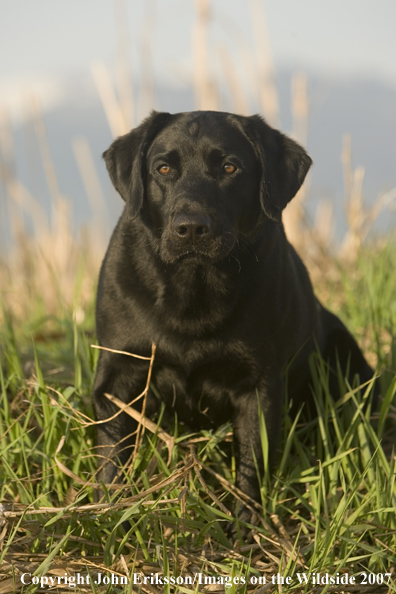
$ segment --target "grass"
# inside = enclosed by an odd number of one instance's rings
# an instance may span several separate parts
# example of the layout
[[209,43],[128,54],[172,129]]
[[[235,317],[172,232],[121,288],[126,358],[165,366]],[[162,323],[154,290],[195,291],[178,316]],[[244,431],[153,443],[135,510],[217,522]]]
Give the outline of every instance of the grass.
[[[96,466],[90,394],[99,351],[89,346],[95,341],[93,293],[103,249],[103,206],[97,207],[101,190],[86,140],[80,139],[73,145],[86,190],[94,205],[93,222],[85,237],[75,238],[67,201],[61,196],[40,106],[35,104],[32,117],[41,159],[51,197],[51,218],[15,175],[18,167],[4,162],[1,174],[7,200],[7,226],[17,248],[6,261],[0,259],[0,593],[66,591],[105,593],[195,593],[199,591],[254,592],[395,592],[396,542],[395,428],[396,424],[396,254],[394,240],[363,246],[373,220],[395,194],[380,196],[370,211],[364,208],[361,167],[353,170],[350,138],[344,140],[343,161],[346,206],[349,231],[344,243],[344,260],[329,258],[331,215],[327,207],[322,227],[303,232],[304,192],[285,211],[287,234],[305,253],[318,295],[353,331],[371,364],[381,372],[382,399],[370,422],[370,385],[358,390],[344,384],[344,398],[335,404],[331,399],[324,365],[314,356],[312,360],[313,383],[318,413],[315,420],[290,418],[286,404],[276,472],[262,480],[262,506],[246,501],[235,487],[235,463],[229,426],[220,427],[215,433],[190,434],[176,419],[158,418],[164,432],[146,430],[123,491],[109,496],[99,505],[92,500]],[[220,91],[224,78],[233,110],[251,113],[251,95],[257,112],[262,110],[275,126],[279,109],[270,52],[267,46],[265,15],[260,2],[251,3],[256,49],[235,37],[230,44],[253,69],[241,74],[226,49],[210,43],[208,1],[198,0],[194,39],[194,88],[199,108],[222,108]],[[142,81],[139,102],[131,94],[132,84],[127,64],[118,64],[124,76],[115,89],[104,64],[94,66],[93,74],[113,136],[127,132],[133,123],[133,103],[152,108],[152,75]],[[305,76],[297,75],[293,78],[292,107],[294,136],[305,144],[309,99]],[[236,502],[249,504],[255,512],[249,542],[233,542],[226,530],[232,520],[240,533],[242,527],[233,515]],[[116,31],[121,57],[129,54],[123,44],[128,35],[128,24],[120,4]],[[209,56],[218,52],[222,64],[215,74]],[[264,420],[261,416],[262,448],[266,459],[267,444]],[[31,220],[35,237],[29,237],[24,219]],[[12,142],[7,141],[5,154],[13,155]]]
[[[173,437],[173,448],[158,431],[147,431],[128,475],[126,487],[100,504],[94,504],[92,484],[95,479],[94,432],[90,395],[98,352],[90,346],[93,341],[93,302],[85,306],[85,316],[79,320],[61,304],[58,315],[36,318],[34,306],[29,320],[7,313],[10,299],[3,299],[0,429],[1,514],[0,519],[0,592],[46,592],[50,583],[70,590],[73,576],[80,576],[76,592],[172,592],[194,593],[200,589],[244,593],[258,590],[285,593],[338,591],[396,592],[395,576],[396,556],[396,459],[394,451],[396,387],[395,290],[396,259],[393,245],[362,250],[354,266],[332,261],[332,272],[317,288],[323,300],[337,311],[363,344],[371,362],[377,360],[381,372],[382,399],[376,414],[371,414],[369,385],[358,390],[344,384],[345,397],[335,403],[329,394],[325,366],[316,356],[312,360],[313,383],[318,415],[316,419],[290,418],[286,407],[276,473],[262,482],[262,508],[249,501],[234,487],[235,466],[229,425],[210,433],[191,434],[174,419],[159,418],[162,428]],[[241,526],[233,514],[238,499],[255,509],[249,542],[234,542],[227,533],[230,520]],[[347,572],[350,582],[345,587],[336,584]],[[262,422],[262,447],[266,449],[265,426]],[[320,574],[321,583],[312,583],[315,575]],[[366,578],[366,587],[358,585]]]

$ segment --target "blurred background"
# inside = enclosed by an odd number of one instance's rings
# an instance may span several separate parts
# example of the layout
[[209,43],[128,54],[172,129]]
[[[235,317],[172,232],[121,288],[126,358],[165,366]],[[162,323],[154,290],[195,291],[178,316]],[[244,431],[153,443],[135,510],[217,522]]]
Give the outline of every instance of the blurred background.
[[70,305],[77,296],[82,305],[91,299],[98,269],[111,232],[124,203],[111,187],[101,155],[113,138],[135,126],[153,109],[175,112],[196,109],[226,110],[243,114],[260,113],[272,124],[305,145],[315,164],[302,191],[284,212],[288,236],[304,253],[311,268],[322,267],[318,258],[330,252],[353,261],[367,236],[379,238],[395,227],[396,173],[396,5],[395,0],[332,0],[331,4],[308,0],[97,0],[54,2],[50,0],[1,0],[0,13],[0,288],[15,312],[26,312],[28,295],[41,294],[43,311],[55,311],[60,298]]

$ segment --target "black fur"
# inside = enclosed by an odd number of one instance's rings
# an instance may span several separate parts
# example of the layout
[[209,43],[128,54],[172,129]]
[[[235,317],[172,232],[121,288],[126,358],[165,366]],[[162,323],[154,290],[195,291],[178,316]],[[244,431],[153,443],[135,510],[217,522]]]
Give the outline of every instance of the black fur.
[[[323,308],[315,297],[306,268],[286,238],[281,219],[283,209],[299,189],[312,162],[300,145],[267,125],[259,116],[246,117],[214,112],[196,112],[171,115],[153,112],[140,126],[114,142],[104,155],[112,182],[125,201],[125,209],[114,232],[101,269],[97,303],[97,331],[99,343],[105,347],[150,356],[153,341],[157,347],[152,379],[165,403],[177,411],[179,419],[194,429],[217,426],[232,420],[238,461],[237,486],[256,499],[259,494],[252,449],[262,465],[257,394],[265,416],[271,461],[274,457],[281,420],[286,366],[289,394],[298,405],[310,398],[308,357],[317,346],[334,367],[338,357],[352,378],[359,373],[361,383],[373,376],[356,342],[338,318]],[[144,390],[148,369],[147,362],[102,350],[94,388],[94,403],[97,420],[104,420],[118,411],[103,394],[109,393],[128,403]],[[107,423],[98,425],[99,479],[109,484],[117,475],[117,460],[124,464],[130,454],[136,423],[124,413]],[[145,415],[152,415],[156,407],[156,400],[150,392]]]

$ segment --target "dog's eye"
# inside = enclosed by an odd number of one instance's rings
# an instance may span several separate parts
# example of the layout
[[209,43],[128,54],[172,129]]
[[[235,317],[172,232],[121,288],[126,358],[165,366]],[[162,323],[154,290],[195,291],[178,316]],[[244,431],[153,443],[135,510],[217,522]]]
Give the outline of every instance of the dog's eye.
[[236,166],[230,163],[227,163],[223,165],[223,167],[224,171],[228,174],[231,174],[235,172],[237,168],[236,167]]
[[164,164],[158,168],[158,172],[162,175],[168,175],[171,171],[170,165]]

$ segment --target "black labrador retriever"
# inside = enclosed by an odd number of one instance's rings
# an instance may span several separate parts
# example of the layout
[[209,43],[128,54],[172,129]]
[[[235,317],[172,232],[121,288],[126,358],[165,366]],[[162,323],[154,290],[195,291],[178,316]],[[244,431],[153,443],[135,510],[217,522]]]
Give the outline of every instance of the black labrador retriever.
[[[125,201],[124,211],[114,232],[101,269],[97,303],[97,335],[101,346],[149,357],[153,342],[157,348],[151,378],[166,405],[177,411],[178,418],[195,430],[232,421],[237,455],[237,486],[254,499],[260,495],[253,453],[263,465],[258,416],[259,404],[264,413],[272,462],[281,422],[286,367],[288,372],[288,392],[297,406],[310,399],[309,355],[318,348],[332,369],[341,361],[351,382],[357,373],[362,383],[371,380],[373,373],[352,336],[337,317],[325,309],[315,297],[305,266],[285,237],[281,212],[300,188],[312,161],[300,145],[266,124],[260,116],[244,117],[227,113],[198,111],[175,114],[153,112],[140,126],[115,141],[103,155],[113,184]],[[127,404],[144,390],[148,371],[147,361],[103,350],[100,355],[93,396],[97,420],[104,421],[119,410],[104,394],[112,394]],[[133,446],[136,422],[124,413],[98,426],[99,480],[109,484],[119,475],[118,464],[126,462]],[[148,417],[157,409],[157,398],[149,391],[145,412]]]

